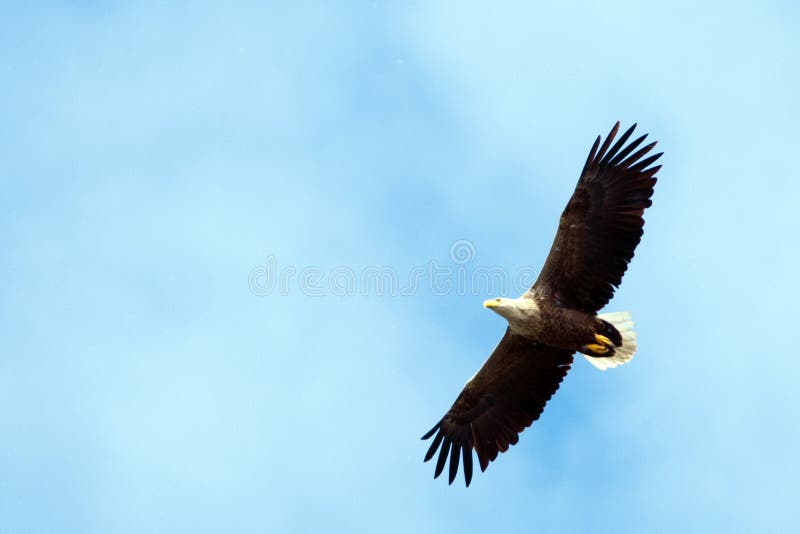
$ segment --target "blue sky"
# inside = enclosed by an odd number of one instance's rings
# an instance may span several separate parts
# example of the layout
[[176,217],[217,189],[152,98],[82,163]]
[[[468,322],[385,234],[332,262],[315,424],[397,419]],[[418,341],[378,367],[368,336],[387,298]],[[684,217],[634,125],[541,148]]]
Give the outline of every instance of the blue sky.
[[[487,532],[502,528],[546,532],[786,531],[794,524],[800,444],[795,335],[798,175],[799,8],[788,2],[566,2],[546,4],[473,2],[375,3],[234,2],[169,6],[162,3],[37,2],[7,5],[0,23],[0,246],[4,252],[0,288],[0,532]],[[633,311],[641,350],[632,364],[603,374],[579,360],[538,423],[468,488],[434,479],[419,438],[442,414],[500,337],[503,320],[480,306],[490,290],[441,292],[423,283],[408,295],[355,292],[312,297],[297,282],[283,292],[253,291],[253,275],[273,258],[280,269],[353,272],[382,266],[404,278],[415,266],[539,268],[591,142],[615,122],[636,123],[660,142],[664,163],[641,245],[610,310]],[[466,265],[452,262],[451,245],[465,239],[474,253]]]

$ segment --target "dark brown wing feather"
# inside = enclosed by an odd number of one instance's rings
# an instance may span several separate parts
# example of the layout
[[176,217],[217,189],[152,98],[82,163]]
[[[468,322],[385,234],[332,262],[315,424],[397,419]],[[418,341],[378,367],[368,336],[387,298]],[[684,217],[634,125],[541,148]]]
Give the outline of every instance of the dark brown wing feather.
[[572,352],[548,347],[507,331],[504,336],[480,371],[466,385],[448,412],[422,439],[435,437],[425,457],[425,461],[432,459],[438,450],[435,478],[441,474],[449,457],[449,483],[453,482],[457,474],[460,460],[462,460],[465,482],[468,487],[472,477],[472,451],[474,447],[482,471],[502,452],[517,443],[519,434],[539,418],[547,402],[557,390],[573,361]]
[[594,143],[575,190],[562,215],[557,233],[547,260],[532,290],[536,295],[548,296],[561,306],[578,309],[590,313],[595,313],[608,303],[619,285],[643,233],[643,212],[651,203],[656,173],[661,166],[648,167],[660,157],[661,153],[642,159],[657,143],[651,143],[636,151],[647,136],[641,136],[625,146],[636,125],[629,129],[611,146],[620,126],[617,122],[599,149],[600,137]]

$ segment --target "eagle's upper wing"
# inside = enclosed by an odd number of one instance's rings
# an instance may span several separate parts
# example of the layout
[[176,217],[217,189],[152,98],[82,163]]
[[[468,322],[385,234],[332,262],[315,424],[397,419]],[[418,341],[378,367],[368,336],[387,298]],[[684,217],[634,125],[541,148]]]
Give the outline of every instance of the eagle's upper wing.
[[634,152],[645,139],[646,134],[625,145],[636,125],[627,130],[613,146],[609,148],[619,129],[617,122],[598,151],[601,138],[597,138],[590,152],[575,190],[562,215],[557,233],[549,255],[532,291],[535,295],[548,296],[561,306],[578,309],[594,314],[612,298],[614,289],[618,287],[643,233],[643,212],[651,203],[656,173],[661,166],[647,168],[660,157],[661,153],[642,159],[657,143],[653,142]]
[[499,454],[518,442],[518,434],[538,419],[548,401],[558,388],[573,362],[572,352],[542,345],[507,331],[487,361],[473,378],[467,383],[449,411],[422,439],[436,435],[425,457],[428,462],[439,449],[435,477],[439,477],[450,455],[449,482],[453,482],[458,472],[459,462],[462,456],[465,481],[468,487],[472,476],[472,449],[475,448],[482,472]]

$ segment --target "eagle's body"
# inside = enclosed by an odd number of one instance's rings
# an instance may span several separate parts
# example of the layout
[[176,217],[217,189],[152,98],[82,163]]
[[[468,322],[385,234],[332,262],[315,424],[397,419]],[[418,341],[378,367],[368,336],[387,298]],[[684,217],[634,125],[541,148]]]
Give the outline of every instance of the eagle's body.
[[497,298],[485,302],[484,306],[491,309],[507,319],[512,333],[549,346],[577,351],[584,346],[595,342],[594,335],[600,327],[596,316],[579,310],[546,305],[548,304],[541,299],[527,293],[518,299]]
[[597,314],[612,299],[643,232],[643,212],[649,206],[659,166],[649,167],[661,154],[642,159],[656,144],[652,143],[634,152],[647,136],[642,136],[624,146],[636,125],[627,130],[612,147],[619,126],[617,122],[601,147],[599,136],[590,152],[575,190],[562,215],[556,236],[546,263],[532,288],[517,299],[500,298],[488,300],[483,304],[508,320],[508,327],[504,336],[483,366],[466,384],[450,410],[422,439],[435,438],[424,459],[428,461],[438,452],[435,476],[439,477],[450,457],[449,482],[453,482],[462,459],[466,485],[471,481],[474,448],[482,470],[517,441],[519,433],[536,420],[572,365],[574,352],[581,352],[596,368],[607,369],[630,361],[636,350],[636,339],[630,314],[624,312]]

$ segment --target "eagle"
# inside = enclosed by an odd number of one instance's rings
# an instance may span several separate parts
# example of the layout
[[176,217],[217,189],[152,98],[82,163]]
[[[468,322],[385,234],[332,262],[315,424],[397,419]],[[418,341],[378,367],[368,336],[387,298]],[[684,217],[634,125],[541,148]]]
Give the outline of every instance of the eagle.
[[434,438],[423,460],[430,461],[438,451],[434,479],[442,473],[449,457],[449,484],[455,479],[462,461],[465,486],[471,485],[474,449],[482,472],[502,453],[518,442],[519,434],[537,420],[571,367],[575,352],[580,353],[597,368],[604,370],[629,362],[636,351],[636,336],[629,312],[598,313],[612,298],[643,234],[644,210],[649,207],[660,165],[651,166],[663,153],[647,156],[657,143],[653,142],[640,147],[648,135],[643,135],[627,144],[636,127],[635,123],[613,144],[620,126],[618,121],[603,142],[599,135],[590,151],[574,191],[561,216],[557,232],[545,264],[533,286],[518,298],[496,298],[485,301],[484,306],[505,318],[509,322],[504,336],[478,372],[468,380],[450,409],[422,439]]

